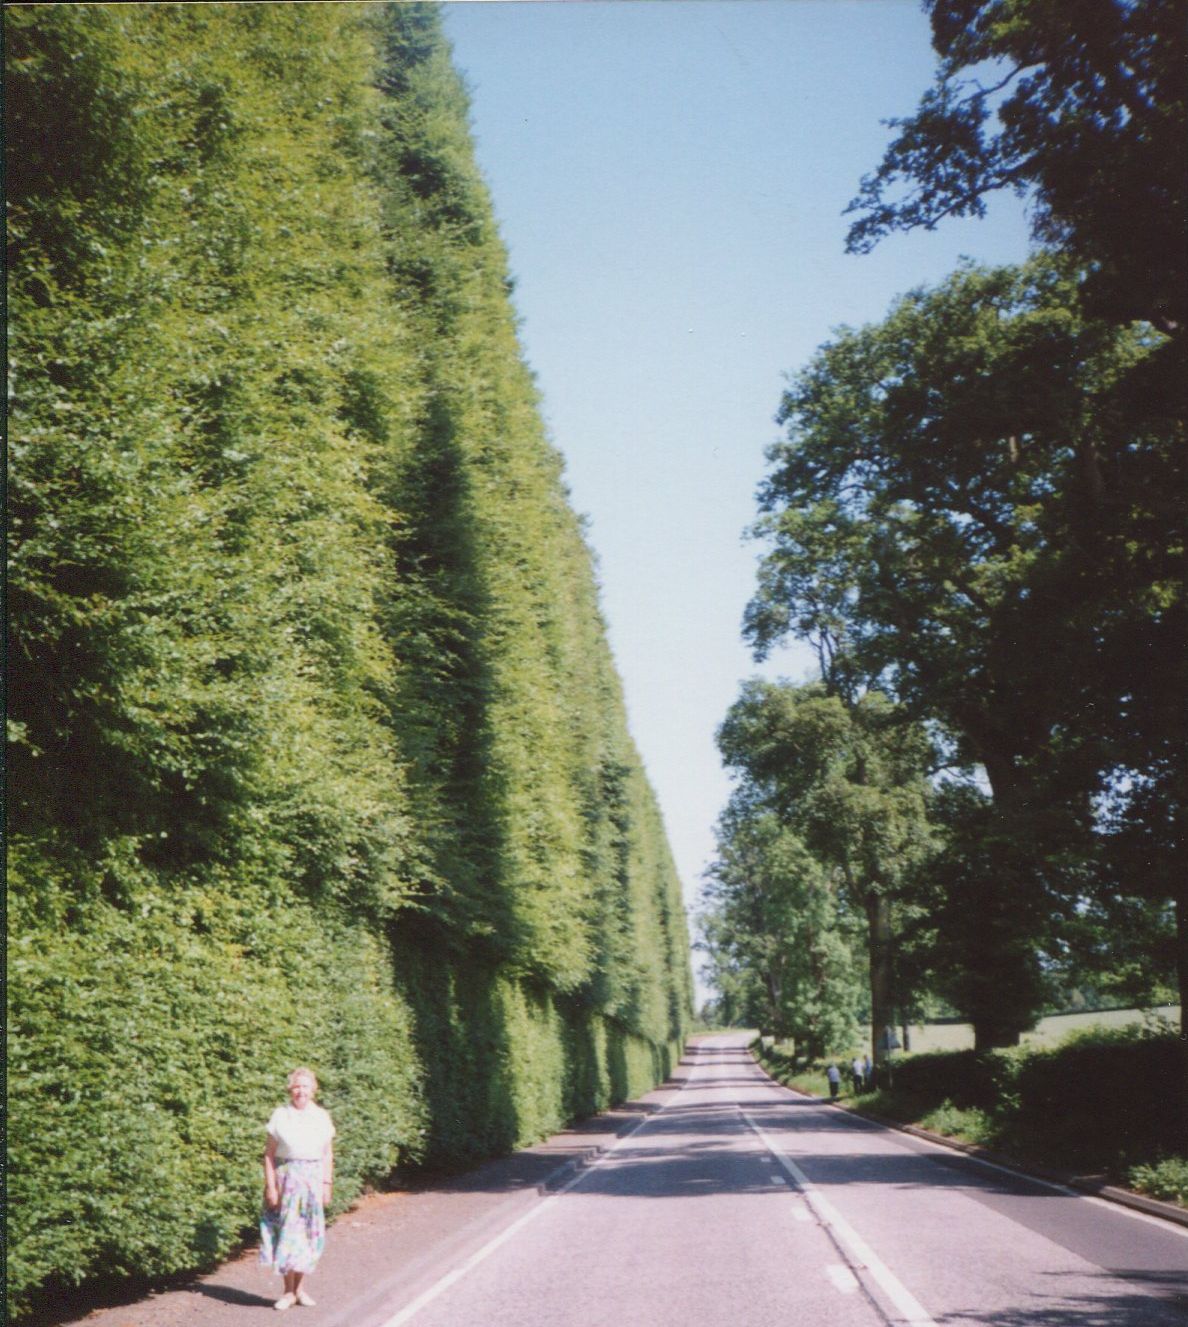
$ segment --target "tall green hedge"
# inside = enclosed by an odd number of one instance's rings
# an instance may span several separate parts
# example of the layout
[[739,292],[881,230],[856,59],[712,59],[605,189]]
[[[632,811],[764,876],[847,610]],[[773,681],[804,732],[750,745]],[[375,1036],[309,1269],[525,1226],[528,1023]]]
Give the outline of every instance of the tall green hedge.
[[17,1311],[95,1276],[150,1277],[200,1266],[226,1252],[254,1221],[262,1125],[293,1062],[313,1063],[341,1130],[340,1204],[399,1164],[460,1162],[517,1145],[653,1083],[669,1070],[691,1007],[688,945],[679,889],[658,812],[629,736],[587,550],[519,348],[507,264],[470,144],[467,103],[433,9],[417,5],[82,5],[5,10],[11,340],[9,818],[10,1289]]

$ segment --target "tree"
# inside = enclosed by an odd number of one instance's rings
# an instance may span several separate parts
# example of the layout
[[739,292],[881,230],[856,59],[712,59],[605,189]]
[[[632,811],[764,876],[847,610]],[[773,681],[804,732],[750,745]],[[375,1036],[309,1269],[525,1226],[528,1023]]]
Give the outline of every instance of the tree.
[[935,792],[929,804],[938,835],[938,849],[918,881],[918,900],[926,917],[926,960],[929,985],[974,1024],[976,1049],[1016,1043],[1020,1032],[1033,1026],[1038,1012],[1051,1007],[1056,929],[1066,920],[1061,893],[1048,872],[1037,871],[1035,843],[1018,835],[1012,813],[970,781],[945,781]]
[[795,1040],[798,1050],[815,1059],[850,1045],[856,1034],[860,989],[854,969],[852,922],[848,926],[843,902],[838,899],[829,870],[816,861],[799,836],[753,795],[745,783],[735,794],[717,826],[718,854],[707,875],[702,928],[714,983],[723,994],[734,1017],[757,1024],[764,1033]]
[[746,776],[762,803],[796,834],[821,865],[839,876],[849,905],[865,920],[872,1024],[872,1054],[877,1064],[886,1056],[879,1034],[894,1024],[904,993],[896,989],[894,959],[894,911],[912,867],[929,849],[929,832],[925,814],[928,743],[921,729],[907,723],[885,696],[871,691],[848,702],[819,682],[798,686],[754,680],[747,683],[718,732],[718,743],[726,763]]
[[[1016,988],[1040,994],[1033,951],[1084,887],[1082,864],[1096,853],[1102,800],[1109,792],[1133,804],[1133,790],[1175,763],[1161,749],[1178,739],[1160,726],[1183,702],[1173,663],[1140,672],[1136,641],[1173,641],[1182,595],[1181,538],[1155,545],[1150,512],[1163,488],[1174,495],[1180,467],[1174,436],[1151,426],[1140,434],[1117,407],[1116,382],[1133,375],[1163,340],[1149,330],[1116,328],[1078,313],[1074,276],[1044,257],[1020,269],[963,269],[933,292],[916,291],[900,300],[882,324],[840,334],[791,385],[779,413],[789,439],[773,448],[756,533],[770,541],[745,627],[759,654],[791,631],[817,640],[827,667],[886,688],[918,719],[936,721],[953,740],[956,764],[983,768],[994,798],[984,851],[962,853],[963,873],[982,861],[982,905],[1015,922]],[[1152,744],[1130,741],[1127,778],[1120,776],[1118,730],[1148,730]],[[1174,857],[1174,841],[1152,816],[1146,821],[1165,861]],[[1009,1036],[1001,1025],[984,1032],[992,1040]]]
[[1097,397],[1114,431],[1113,456],[1090,464],[1086,514],[1101,527],[1083,535],[1118,594],[1102,601],[1096,645],[1113,697],[1092,712],[1100,733],[1108,729],[1113,753],[1101,757],[1108,867],[1118,888],[1176,899],[1181,1003],[1188,1007],[1188,874],[1182,865],[1188,833],[1188,731],[1186,655],[1188,600],[1184,590],[1188,353],[1188,170],[1188,3],[1184,0],[1087,0],[1072,7],[1054,0],[928,0],[938,64],[936,81],[911,118],[892,122],[899,133],[849,209],[860,214],[849,234],[849,250],[863,253],[893,230],[934,227],[948,215],[983,215],[986,195],[1002,187],[1032,195],[1034,237],[1069,252],[1081,266],[1085,310],[1118,325],[1141,319],[1166,335]]
[[1005,187],[1032,197],[1035,238],[1074,253],[1086,268],[1086,290],[1092,309],[1113,321],[1146,320],[1166,332],[1184,329],[1188,288],[1188,4],[1181,0],[1019,0],[926,0],[939,61],[936,80],[911,118],[890,122],[899,132],[876,172],[865,179],[849,210],[862,213],[849,232],[849,250],[864,253],[890,231],[934,227],[947,216],[983,215],[986,194]]

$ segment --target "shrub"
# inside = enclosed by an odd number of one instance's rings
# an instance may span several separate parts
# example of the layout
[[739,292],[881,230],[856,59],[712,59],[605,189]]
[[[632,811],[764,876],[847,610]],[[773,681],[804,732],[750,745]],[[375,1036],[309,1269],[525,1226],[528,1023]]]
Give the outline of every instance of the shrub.
[[1155,1198],[1173,1202],[1188,1207],[1188,1157],[1170,1157],[1154,1163],[1139,1165],[1131,1168],[1128,1179],[1132,1187]]
[[1174,1148],[1184,1103],[1168,1088],[1168,1064],[1176,1064],[1177,1039],[1173,1034],[1153,1035],[1126,1029],[1085,1029],[1054,1048],[1032,1050],[1021,1058],[1018,1082],[1019,1101],[1014,1126],[1030,1146],[1041,1148],[1055,1165],[1120,1173],[1129,1165],[1149,1160]]
[[921,1126],[934,1132],[970,1143],[982,1144],[994,1142],[995,1130],[991,1118],[986,1112],[974,1108],[960,1109],[947,1099],[936,1109],[919,1119]]
[[407,1008],[393,986],[390,953],[357,922],[334,922],[295,901],[270,910],[258,894],[241,886],[237,893],[144,897],[134,913],[93,902],[72,928],[32,928],[18,901],[9,906],[20,926],[9,959],[9,1085],[10,1294],[18,1311],[36,1288],[75,1285],[92,1278],[156,1277],[212,1264],[254,1227],[259,1202],[264,1124],[273,1105],[283,1102],[285,1077],[295,1063],[311,1063],[323,1084],[322,1097],[340,1128],[336,1197],[340,1208],[420,1150],[424,1116]]
[[263,1124],[295,1060],[316,1068],[340,1130],[337,1202],[428,1152],[457,1162],[538,1138],[571,1116],[648,1087],[666,1073],[689,1012],[691,978],[680,885],[627,722],[599,610],[593,568],[517,342],[504,253],[470,145],[466,99],[432,5],[15,6],[5,9],[12,393],[10,415],[10,901],[10,1307],[98,1274],[152,1278],[209,1264],[254,1225]]

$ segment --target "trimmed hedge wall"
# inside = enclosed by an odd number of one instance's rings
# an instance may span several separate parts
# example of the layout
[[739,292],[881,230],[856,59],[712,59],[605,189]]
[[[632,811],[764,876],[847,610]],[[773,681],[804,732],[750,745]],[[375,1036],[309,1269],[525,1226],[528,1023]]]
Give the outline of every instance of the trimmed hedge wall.
[[507,260],[472,152],[466,99],[433,7],[418,4],[15,5],[5,8],[10,340],[9,1039],[9,1306],[19,1313],[97,1278],[150,1279],[211,1264],[254,1225],[263,1125],[295,1061],[315,1067],[340,1130],[338,1204],[405,1164],[456,1165],[539,1138],[572,1118],[648,1088],[667,1073],[691,1014],[691,971],[681,892],[657,807],[633,744],[599,609],[593,566],[518,343]]
[[393,983],[390,946],[359,922],[333,921],[298,899],[275,905],[236,886],[208,881],[204,889],[166,898],[147,894],[134,913],[100,900],[71,906],[60,927],[31,926],[18,901],[12,909],[9,961],[9,1286],[18,1310],[36,1287],[47,1300],[88,1279],[152,1278],[206,1264],[226,1254],[253,1225],[260,1198],[263,1129],[269,1110],[284,1099],[285,1076],[295,1063],[312,1063],[323,1082],[322,1098],[339,1125],[336,1202],[341,1209],[400,1162],[415,1160],[422,1151],[427,1119],[409,1007]]
[[539,983],[518,980],[497,968],[479,964],[449,965],[429,947],[400,944],[396,962],[413,1016],[417,1044],[425,1049],[423,1090],[429,1107],[426,1162],[449,1169],[524,1146],[562,1128],[568,1122],[641,1094],[668,1076],[680,1057],[680,1039],[664,1044],[643,1037],[584,1003],[555,995]]

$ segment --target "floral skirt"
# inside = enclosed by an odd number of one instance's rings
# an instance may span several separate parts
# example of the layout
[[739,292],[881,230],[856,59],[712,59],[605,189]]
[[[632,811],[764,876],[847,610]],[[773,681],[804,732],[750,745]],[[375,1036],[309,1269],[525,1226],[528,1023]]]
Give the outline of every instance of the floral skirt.
[[291,1160],[277,1164],[279,1206],[275,1209],[264,1208],[260,1221],[260,1262],[282,1274],[290,1272],[305,1273],[312,1271],[323,1251],[325,1240],[325,1218],[322,1196],[323,1167],[321,1161]]

